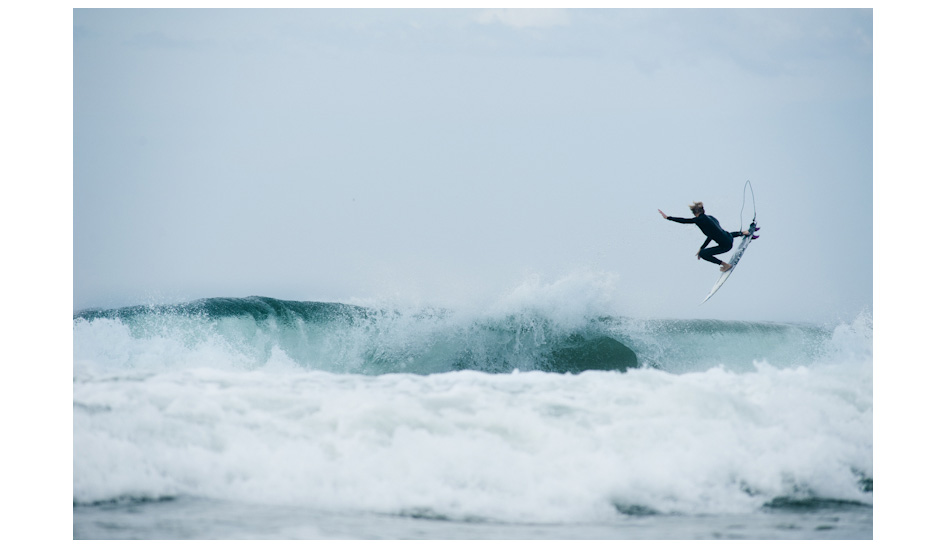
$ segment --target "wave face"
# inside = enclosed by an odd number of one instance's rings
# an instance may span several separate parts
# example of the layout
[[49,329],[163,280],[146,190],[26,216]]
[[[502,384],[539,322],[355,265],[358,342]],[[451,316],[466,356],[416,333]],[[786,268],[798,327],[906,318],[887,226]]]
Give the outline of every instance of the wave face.
[[813,361],[829,332],[809,325],[712,321],[644,321],[604,316],[565,319],[552,313],[533,309],[482,315],[463,314],[429,308],[407,313],[336,303],[286,301],[263,297],[203,299],[179,305],[139,306],[108,310],[85,310],[74,315],[76,361],[93,363],[100,367],[158,369],[187,367],[203,360],[217,366],[228,364],[247,369],[263,367],[272,361],[288,361],[298,367],[329,372],[373,375],[393,373],[429,374],[465,370],[495,373],[537,370],[558,373],[577,373],[588,370],[623,370],[645,366],[676,372],[703,370],[721,364],[743,364],[751,368],[753,360],[766,357],[779,366]]
[[606,323],[595,321],[564,327],[550,318],[522,314],[480,319],[462,318],[445,310],[426,309],[408,314],[393,311],[334,303],[282,301],[270,298],[252,297],[248,298],[211,298],[173,306],[142,306],[108,310],[85,310],[74,317],[75,328],[94,355],[103,351],[97,348],[97,333],[102,333],[104,348],[114,350],[117,336],[125,341],[128,352],[117,358],[120,365],[98,354],[94,360],[119,366],[137,366],[156,359],[168,366],[193,360],[188,354],[207,353],[213,348],[222,355],[222,360],[250,368],[262,366],[276,356],[285,357],[301,368],[339,373],[362,374],[410,373],[425,374],[464,370],[498,373],[531,370],[572,374],[590,369],[624,371],[638,366],[636,354],[628,345],[614,336]]
[[254,298],[200,300],[180,305],[79,311],[74,317],[74,504],[79,508],[143,502],[174,503],[196,499],[331,511],[482,522],[603,523],[649,515],[752,513],[853,507],[870,510],[873,495],[871,321],[867,314],[837,326],[709,321],[644,320],[591,314],[587,308],[562,308],[557,300],[475,313],[434,309],[406,310]]

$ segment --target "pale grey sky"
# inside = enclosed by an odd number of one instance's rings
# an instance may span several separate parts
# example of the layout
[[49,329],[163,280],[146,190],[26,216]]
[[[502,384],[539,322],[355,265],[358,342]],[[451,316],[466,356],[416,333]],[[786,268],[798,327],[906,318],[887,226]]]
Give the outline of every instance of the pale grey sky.
[[[608,286],[611,312],[630,316],[767,320],[846,320],[872,305],[872,12],[868,10],[76,10],[74,14],[73,305],[75,309],[218,296],[260,295],[293,300],[352,301],[375,299],[442,305],[493,303],[527,280],[552,285],[568,280]],[[738,229],[745,181],[753,184],[762,233],[726,286],[702,308],[697,305],[718,277],[717,267],[694,258],[703,237],[696,228],[664,221],[656,211],[688,217],[687,204],[699,199],[727,228]],[[743,222],[752,219],[751,196],[747,196]]]

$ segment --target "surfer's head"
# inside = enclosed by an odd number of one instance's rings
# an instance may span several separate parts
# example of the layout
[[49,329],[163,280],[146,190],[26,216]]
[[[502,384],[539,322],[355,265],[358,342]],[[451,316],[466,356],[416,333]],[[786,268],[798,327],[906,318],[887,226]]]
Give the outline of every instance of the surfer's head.
[[704,213],[704,208],[702,202],[695,202],[690,205],[690,209],[695,216],[697,216]]

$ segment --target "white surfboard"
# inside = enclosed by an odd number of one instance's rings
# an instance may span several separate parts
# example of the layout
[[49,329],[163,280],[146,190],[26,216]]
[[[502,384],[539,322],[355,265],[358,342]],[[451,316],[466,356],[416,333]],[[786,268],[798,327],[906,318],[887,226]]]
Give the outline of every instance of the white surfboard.
[[731,270],[722,273],[717,281],[709,293],[701,303],[700,306],[707,301],[717,292],[736,269],[737,265],[749,244],[753,239],[756,228],[754,219],[748,228],[749,234],[743,237],[736,251],[733,255],[729,262],[732,266]]

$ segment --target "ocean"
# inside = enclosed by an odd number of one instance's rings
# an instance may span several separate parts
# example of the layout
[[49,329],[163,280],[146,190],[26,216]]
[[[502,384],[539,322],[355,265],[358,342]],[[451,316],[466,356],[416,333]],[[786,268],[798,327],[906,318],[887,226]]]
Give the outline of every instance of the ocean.
[[481,308],[462,309],[309,302],[250,297],[204,299],[180,304],[85,310],[74,313],[73,434],[73,536],[83,539],[871,539],[873,522],[872,399],[872,319],[869,313],[832,324],[655,319],[600,314],[583,304],[547,299],[519,299]]

